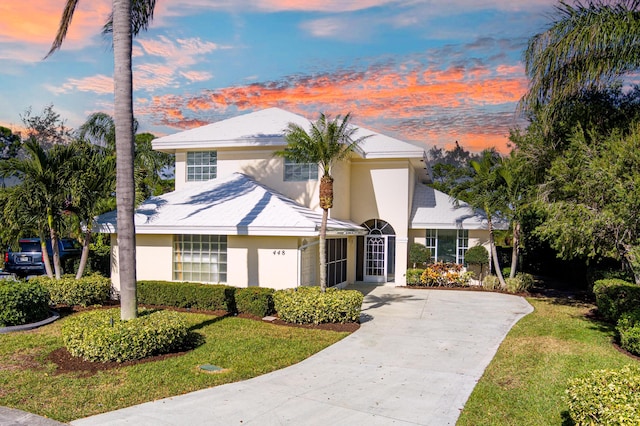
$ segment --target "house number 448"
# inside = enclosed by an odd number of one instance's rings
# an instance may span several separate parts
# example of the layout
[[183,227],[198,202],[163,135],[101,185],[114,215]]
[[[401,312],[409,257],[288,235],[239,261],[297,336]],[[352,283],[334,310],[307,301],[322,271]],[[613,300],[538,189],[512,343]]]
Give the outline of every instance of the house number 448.
[[273,253],[273,255],[285,255],[285,250],[274,250]]

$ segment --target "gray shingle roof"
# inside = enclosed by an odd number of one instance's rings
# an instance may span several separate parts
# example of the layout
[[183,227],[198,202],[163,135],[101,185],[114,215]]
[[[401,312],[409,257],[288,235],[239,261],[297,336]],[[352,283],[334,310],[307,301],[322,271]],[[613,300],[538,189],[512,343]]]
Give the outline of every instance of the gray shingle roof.
[[[259,146],[286,146],[283,135],[290,121],[308,130],[311,121],[305,117],[277,108],[270,108],[234,117],[207,125],[155,139],[152,143],[154,149],[173,153],[176,149],[231,148]],[[361,143],[357,152],[364,158],[376,159],[385,158],[413,158],[422,159],[424,155],[424,148],[363,128],[356,126],[355,138],[372,135]]]
[[[318,236],[320,228],[322,213],[308,209],[243,174],[235,173],[226,178],[210,180],[196,185],[189,185],[183,189],[149,199],[136,210],[135,218],[136,234],[210,234],[231,235]],[[359,225],[350,222],[328,219],[328,235],[359,233],[365,231]],[[97,217],[98,232],[117,233],[116,210]]]
[[[414,190],[412,209],[410,220],[410,227],[413,229],[467,229],[471,230],[482,229],[487,229],[487,222],[485,214],[479,210],[475,210],[466,203],[460,201],[458,206],[456,206],[455,200],[448,195],[426,185],[421,183],[417,183]],[[497,229],[506,229],[507,224],[501,221],[496,220],[493,226]]]

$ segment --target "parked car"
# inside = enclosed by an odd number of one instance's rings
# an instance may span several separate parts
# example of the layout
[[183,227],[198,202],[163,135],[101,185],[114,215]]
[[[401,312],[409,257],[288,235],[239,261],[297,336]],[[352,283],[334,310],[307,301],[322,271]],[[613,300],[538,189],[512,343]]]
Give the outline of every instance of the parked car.
[[[46,273],[41,247],[40,238],[24,238],[19,240],[19,251],[12,251],[10,246],[5,254],[4,263],[4,272],[12,273],[19,277],[26,277],[30,275],[42,275]],[[58,245],[61,263],[64,264],[66,260],[80,257],[82,250],[80,243],[76,240],[67,238],[58,239]],[[47,242],[47,250],[51,260],[53,255],[50,239]]]

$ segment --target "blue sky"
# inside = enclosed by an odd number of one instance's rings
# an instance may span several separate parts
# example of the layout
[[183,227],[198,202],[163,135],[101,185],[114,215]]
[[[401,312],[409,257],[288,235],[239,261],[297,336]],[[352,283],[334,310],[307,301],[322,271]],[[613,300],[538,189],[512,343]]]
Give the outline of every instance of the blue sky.
[[[426,147],[450,147],[456,140],[473,152],[492,145],[505,152],[509,129],[523,124],[516,116],[516,103],[528,88],[521,57],[528,38],[544,29],[552,17],[554,0],[219,0],[158,1],[151,29],[134,40],[134,109],[142,131],[149,131],[159,136],[260,109],[276,106],[315,119],[321,111],[331,115],[352,113],[354,123]],[[63,49],[44,61],[55,34],[65,0],[13,0],[0,4],[0,124],[19,132],[22,124],[20,117],[29,106],[37,114],[49,103],[75,129],[94,111],[113,112],[112,80],[113,62],[109,41],[99,34],[111,8],[111,0],[81,0]]]

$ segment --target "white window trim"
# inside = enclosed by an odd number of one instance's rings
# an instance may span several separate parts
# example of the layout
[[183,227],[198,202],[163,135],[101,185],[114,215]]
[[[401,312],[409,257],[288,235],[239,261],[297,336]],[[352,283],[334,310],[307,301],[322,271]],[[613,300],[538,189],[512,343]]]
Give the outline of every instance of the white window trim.
[[[456,238],[456,264],[464,264],[464,255],[469,248],[468,243],[469,238],[468,234],[468,230],[462,229],[457,229]],[[431,257],[432,262],[438,260],[438,229],[427,229],[425,232],[426,241],[425,239],[426,246],[433,254]],[[461,244],[466,238],[466,246]],[[465,253],[461,254],[460,251],[465,249]],[[433,241],[433,245],[429,244]]]
[[[217,151],[190,151],[186,153],[185,168],[185,178],[187,182],[196,182],[214,179],[217,177]],[[197,154],[201,154],[200,159],[201,161],[203,154],[207,154],[209,160],[208,164],[190,164],[190,157],[196,156]],[[200,168],[200,172],[196,174],[195,170],[190,174],[190,170]],[[204,168],[207,168],[207,173],[204,172]],[[195,158],[191,159],[195,162]]]
[[[319,172],[319,167],[317,163],[298,163],[294,161],[284,158],[283,175],[283,180],[287,182],[295,182],[316,181],[318,180]],[[306,177],[302,172],[297,175],[298,179],[294,173],[288,173],[288,169],[292,168],[294,167],[299,167],[302,169],[306,169]]]

